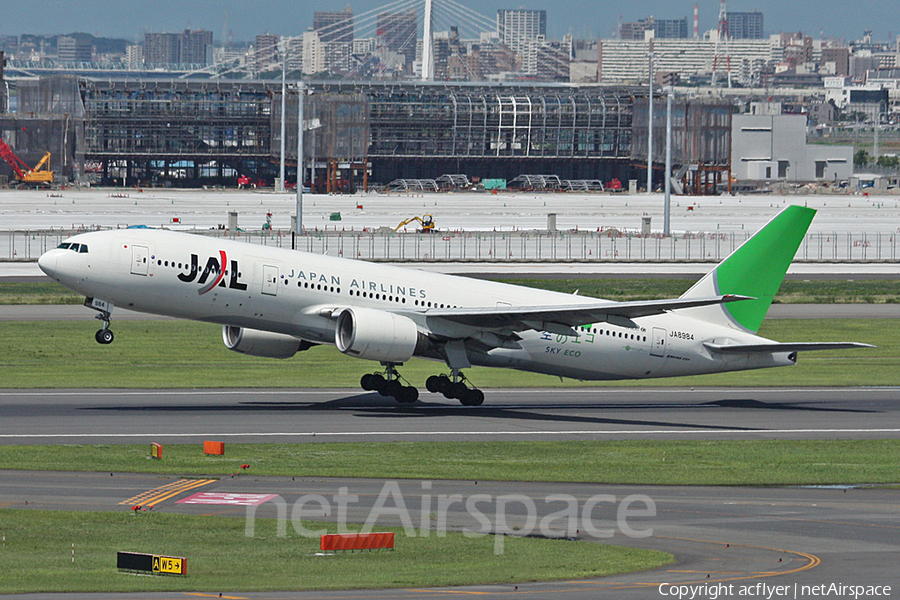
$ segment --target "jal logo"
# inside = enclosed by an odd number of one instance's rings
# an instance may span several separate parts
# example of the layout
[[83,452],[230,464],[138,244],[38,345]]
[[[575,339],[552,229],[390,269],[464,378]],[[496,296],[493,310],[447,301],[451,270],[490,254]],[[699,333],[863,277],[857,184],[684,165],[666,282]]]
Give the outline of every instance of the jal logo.
[[[180,281],[187,283],[196,282],[202,286],[197,293],[202,296],[217,286],[243,291],[247,289],[247,284],[239,281],[240,272],[237,260],[231,260],[230,264],[225,251],[220,250],[218,257],[213,256],[208,258],[203,269],[199,269],[199,258],[197,254],[191,254],[191,260],[188,273],[179,273],[177,276]],[[226,271],[228,271],[229,279],[227,285],[225,279]],[[229,269],[225,269],[225,265],[229,265]]]

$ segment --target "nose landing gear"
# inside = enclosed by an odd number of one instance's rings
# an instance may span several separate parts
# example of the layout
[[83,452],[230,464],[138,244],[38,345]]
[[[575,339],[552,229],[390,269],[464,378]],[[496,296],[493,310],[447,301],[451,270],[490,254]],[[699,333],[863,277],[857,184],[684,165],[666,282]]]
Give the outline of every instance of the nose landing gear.
[[114,307],[113,303],[94,298],[86,298],[84,304],[87,307],[99,312],[94,317],[103,322],[102,328],[95,333],[95,338],[98,343],[106,345],[112,343],[114,339],[114,334],[110,328],[111,314]]
[[484,393],[480,390],[474,387],[470,388],[464,383],[468,379],[457,369],[452,369],[451,375],[442,374],[438,376],[431,376],[426,379],[426,387],[429,392],[443,394],[447,399],[458,399],[463,406],[480,406],[484,401]]

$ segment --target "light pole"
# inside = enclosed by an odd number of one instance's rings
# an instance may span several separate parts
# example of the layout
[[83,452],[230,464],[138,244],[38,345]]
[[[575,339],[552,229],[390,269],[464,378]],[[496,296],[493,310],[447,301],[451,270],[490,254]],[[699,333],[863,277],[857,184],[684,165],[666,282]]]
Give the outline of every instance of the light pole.
[[282,48],[281,101],[280,145],[280,178],[277,192],[285,192],[285,165],[286,143],[285,137],[286,135],[286,72],[287,46],[285,43]]
[[653,41],[650,40],[651,48],[649,55],[649,65],[648,70],[649,74],[648,115],[648,144],[647,167],[647,194],[652,193],[653,173],[652,174],[653,158],[653,127],[654,109],[653,105],[654,53],[652,47]]
[[306,93],[306,86],[301,80],[298,84],[298,138],[297,161],[296,209],[296,235],[302,235],[303,230],[302,217],[302,206],[304,159],[303,132],[304,128],[304,101]]
[[672,116],[674,93],[674,87],[668,87],[667,101],[666,106],[666,130],[665,173],[664,175],[665,179],[664,188],[665,192],[664,199],[664,236],[670,236],[671,177],[672,171],[672,137],[673,121]]

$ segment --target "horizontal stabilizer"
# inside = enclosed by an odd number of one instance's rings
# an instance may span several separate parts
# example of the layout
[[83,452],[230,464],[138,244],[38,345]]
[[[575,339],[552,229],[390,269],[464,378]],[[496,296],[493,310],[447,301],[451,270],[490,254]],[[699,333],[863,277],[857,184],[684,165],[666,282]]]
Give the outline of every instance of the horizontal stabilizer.
[[876,348],[868,344],[852,342],[815,342],[807,343],[797,342],[792,343],[748,344],[721,345],[721,344],[704,343],[705,347],[713,352],[726,353],[772,353],[806,351],[838,350],[843,349],[866,348]]

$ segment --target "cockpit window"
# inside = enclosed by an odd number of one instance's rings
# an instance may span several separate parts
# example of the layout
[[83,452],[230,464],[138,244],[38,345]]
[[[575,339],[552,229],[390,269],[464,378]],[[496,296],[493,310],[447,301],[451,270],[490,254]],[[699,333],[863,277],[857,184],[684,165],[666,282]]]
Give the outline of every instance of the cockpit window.
[[88,253],[88,246],[85,244],[73,243],[65,242],[60,244],[57,248],[60,249],[67,249],[79,253]]

